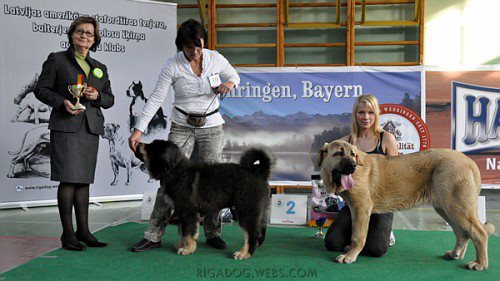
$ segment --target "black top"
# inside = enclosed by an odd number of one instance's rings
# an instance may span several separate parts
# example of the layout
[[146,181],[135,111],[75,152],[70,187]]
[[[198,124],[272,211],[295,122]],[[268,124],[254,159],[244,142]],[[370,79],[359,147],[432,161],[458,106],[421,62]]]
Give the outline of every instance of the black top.
[[[368,154],[378,154],[385,155],[382,148],[382,141],[384,133],[384,131],[383,130],[380,134],[379,141],[375,149],[369,152],[365,152]],[[349,136],[349,143],[351,143],[351,136]]]
[[384,133],[384,131],[383,130],[380,134],[379,141],[376,147],[373,151],[369,152],[366,153],[368,154],[378,154],[385,155],[382,148],[382,141]]

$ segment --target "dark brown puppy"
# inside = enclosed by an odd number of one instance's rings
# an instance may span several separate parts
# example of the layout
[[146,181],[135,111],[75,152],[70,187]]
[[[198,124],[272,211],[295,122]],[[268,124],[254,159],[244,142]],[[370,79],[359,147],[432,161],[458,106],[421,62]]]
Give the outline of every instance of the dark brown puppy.
[[257,246],[262,245],[265,237],[267,222],[267,210],[269,205],[270,193],[268,180],[275,161],[262,149],[253,148],[245,151],[242,156],[239,164],[233,163],[191,163],[174,143],[168,141],[156,140],[149,144],[139,143],[135,155],[146,164],[152,178],[159,180],[169,198],[164,199],[174,201],[174,208],[179,218],[181,240],[176,246],[178,254],[186,255],[191,254],[196,250],[196,240],[199,234],[199,216],[212,212],[216,212],[227,207],[235,206],[240,226],[244,232],[245,243],[241,250],[234,253],[234,259],[246,259],[252,256]]

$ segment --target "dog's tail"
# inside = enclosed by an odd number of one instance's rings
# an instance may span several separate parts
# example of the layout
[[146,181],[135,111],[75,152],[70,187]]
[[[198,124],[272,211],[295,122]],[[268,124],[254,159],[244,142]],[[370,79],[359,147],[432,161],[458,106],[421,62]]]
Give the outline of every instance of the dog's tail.
[[274,168],[275,164],[275,159],[270,152],[269,152],[264,148],[258,147],[260,148],[251,148],[245,151],[242,155],[240,159],[240,165],[245,168],[249,170],[264,180],[268,180]]
[[494,233],[495,231],[495,227],[492,223],[486,222],[483,227],[484,227],[485,231],[489,234],[487,235]]

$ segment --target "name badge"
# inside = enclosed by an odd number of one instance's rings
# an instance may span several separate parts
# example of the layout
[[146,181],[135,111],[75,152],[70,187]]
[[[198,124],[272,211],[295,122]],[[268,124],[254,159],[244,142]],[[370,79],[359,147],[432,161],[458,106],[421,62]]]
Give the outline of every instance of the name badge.
[[220,78],[219,74],[215,74],[213,75],[207,78],[209,78],[209,83],[211,87],[211,88],[215,89],[216,88],[222,83]]

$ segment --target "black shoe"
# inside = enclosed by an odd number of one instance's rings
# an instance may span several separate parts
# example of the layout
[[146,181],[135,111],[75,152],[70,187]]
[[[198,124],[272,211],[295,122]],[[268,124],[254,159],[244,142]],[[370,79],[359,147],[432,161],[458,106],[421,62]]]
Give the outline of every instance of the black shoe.
[[91,235],[91,239],[87,238],[85,238],[79,235],[77,231],[75,234],[75,235],[79,241],[84,243],[89,247],[106,247],[107,245],[107,243],[101,242]]
[[63,240],[62,244],[62,248],[66,250],[75,251],[83,251],[87,248],[84,245],[77,241],[75,242],[69,243],[71,242],[64,242]]
[[214,248],[219,249],[226,249],[227,247],[226,243],[219,237],[217,236],[206,240],[206,244]]
[[161,241],[157,242],[153,242],[145,238],[144,238],[138,242],[135,246],[130,249],[133,252],[141,252],[146,251],[152,249],[161,247]]

